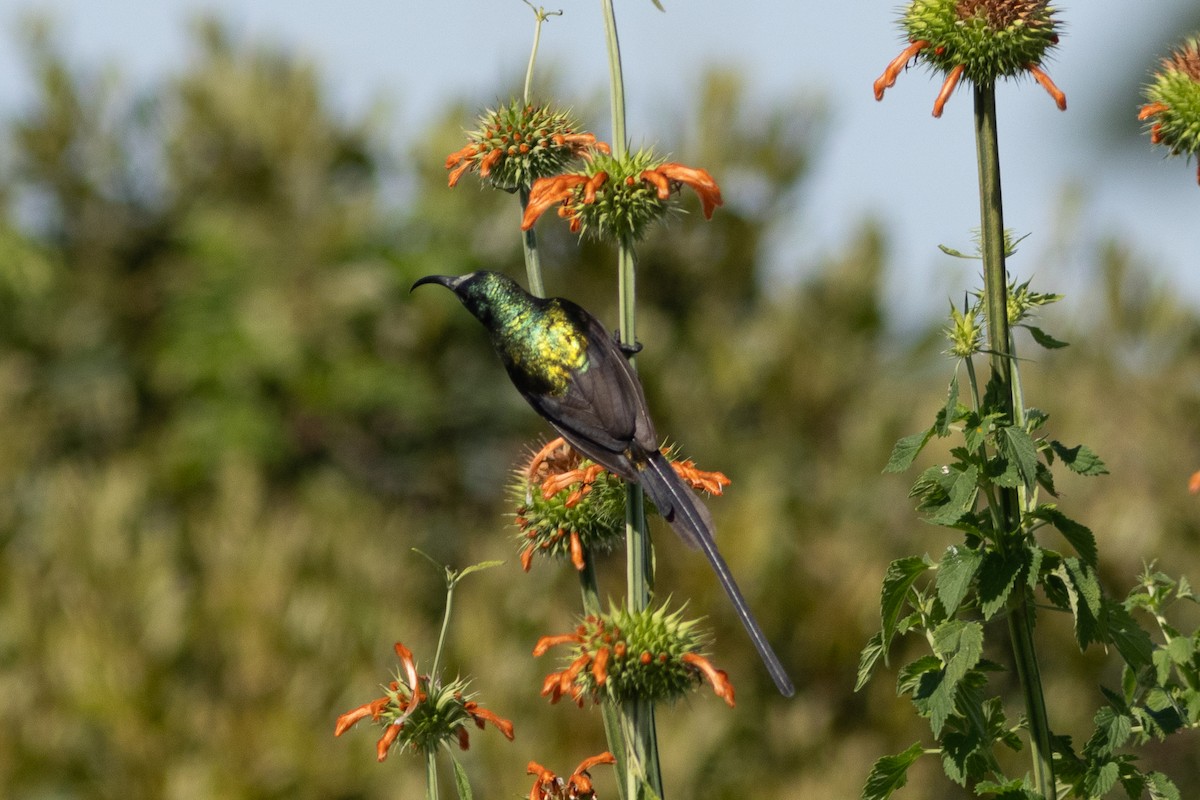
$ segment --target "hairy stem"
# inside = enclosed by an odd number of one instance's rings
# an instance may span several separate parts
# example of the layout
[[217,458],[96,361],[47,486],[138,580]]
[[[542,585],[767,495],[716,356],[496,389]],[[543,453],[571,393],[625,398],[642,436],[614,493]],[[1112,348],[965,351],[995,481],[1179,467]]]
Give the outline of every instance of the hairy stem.
[[[979,174],[981,218],[981,246],[984,266],[985,312],[987,317],[992,379],[999,384],[999,395],[1006,415],[1015,420],[1016,405],[1013,392],[1011,341],[1008,322],[1004,230],[996,111],[994,86],[976,86],[974,95],[975,125]],[[1057,796],[1052,760],[1051,737],[1032,632],[1033,613],[1028,592],[1023,587],[1011,594],[1008,606],[1009,625],[1017,671],[1023,690],[1029,724],[1034,789],[1050,800]],[[1021,505],[1017,489],[1002,488],[997,499],[1004,529],[996,532],[1002,548],[1020,547],[1022,534]]]
[[436,759],[436,751],[430,750],[425,753],[426,761],[426,771],[427,777],[426,796],[427,800],[438,800],[439,795],[437,778]]

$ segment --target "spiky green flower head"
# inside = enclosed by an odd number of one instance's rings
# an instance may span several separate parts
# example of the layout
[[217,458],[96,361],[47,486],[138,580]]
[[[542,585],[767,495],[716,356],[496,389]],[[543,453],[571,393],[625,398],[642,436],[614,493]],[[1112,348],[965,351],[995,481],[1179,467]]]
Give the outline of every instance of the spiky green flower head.
[[968,359],[982,350],[984,334],[982,309],[979,302],[965,303],[961,310],[951,305],[950,323],[943,331],[950,343],[948,354],[956,358]]
[[340,736],[362,719],[368,718],[384,727],[384,732],[377,742],[377,759],[383,761],[394,746],[427,755],[442,747],[457,743],[464,751],[468,746],[467,723],[473,723],[480,728],[489,722],[511,741],[514,736],[512,723],[481,707],[468,692],[468,682],[460,678],[444,683],[418,674],[412,653],[401,643],[397,643],[395,649],[401,663],[394,679],[387,685],[383,696],[340,715],[335,728],[335,736]]
[[700,198],[705,219],[711,219],[714,209],[723,203],[719,187],[707,171],[667,161],[650,150],[643,149],[620,157],[598,152],[578,171],[540,180],[533,187],[522,223],[523,230],[529,230],[540,216],[553,205],[561,204],[557,214],[568,221],[572,232],[617,242],[641,239],[650,225],[677,207],[673,201],[683,184],[690,186]]
[[910,42],[924,40],[930,43],[921,55],[930,65],[946,74],[962,64],[964,76],[978,85],[992,85],[1000,77],[1014,77],[1025,71],[1030,64],[1041,64],[1047,52],[1059,39],[1053,8],[1044,0],[915,0],[909,6],[901,22]]
[[1160,144],[1169,149],[1171,155],[1183,155],[1188,158],[1200,152],[1200,35],[1189,38],[1167,58],[1163,59],[1151,82],[1144,90],[1144,96],[1148,102],[1139,112],[1139,119],[1147,121],[1152,143]]
[[640,699],[656,702],[676,700],[696,688],[707,677],[717,694],[732,706],[734,692],[726,674],[714,667],[700,652],[708,640],[698,629],[699,620],[684,620],[682,609],[673,612],[665,605],[634,612],[614,605],[605,615],[586,617],[573,634],[543,638],[534,650],[534,655],[543,655],[551,646],[570,643],[574,645],[565,669],[547,676],[541,693],[556,702],[563,696],[570,697],[582,705],[586,697],[597,703],[606,698],[619,702]]
[[531,478],[525,465],[515,469],[509,489],[516,506],[515,520],[523,568],[529,570],[534,556],[559,560],[570,559],[580,568],[582,553],[608,553],[623,541],[625,530],[625,510],[626,492],[623,481],[584,458],[577,466],[579,480],[565,485],[548,495],[544,488],[548,477]]
[[477,129],[467,134],[468,144],[446,158],[446,168],[451,170],[448,183],[452,188],[466,171],[475,170],[493,186],[510,192],[530,188],[537,179],[558,174],[577,158],[594,152],[607,152],[608,146],[590,133],[580,131],[578,124],[569,113],[546,105],[533,104],[514,99],[506,105],[485,111],[480,117]]
[[1059,41],[1059,25],[1055,17],[1056,9],[1045,0],[913,0],[902,15],[901,25],[910,44],[888,67],[874,85],[876,98],[881,99],[886,89],[892,86],[910,58],[916,57],[944,75],[945,81],[934,108],[934,116],[940,116],[946,101],[963,77],[979,86],[992,87],[998,79],[1030,73],[1051,95],[1060,109],[1066,109],[1066,98],[1040,67],[1049,51]]

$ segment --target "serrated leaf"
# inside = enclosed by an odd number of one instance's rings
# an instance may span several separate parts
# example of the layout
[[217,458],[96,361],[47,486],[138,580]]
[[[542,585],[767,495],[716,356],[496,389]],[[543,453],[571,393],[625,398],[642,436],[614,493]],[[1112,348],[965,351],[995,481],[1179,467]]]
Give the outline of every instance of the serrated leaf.
[[1064,558],[1061,569],[1075,621],[1075,629],[1077,641],[1081,649],[1085,649],[1091,642],[1104,642],[1104,630],[1102,624],[1105,614],[1099,582],[1095,572],[1091,567],[1077,558]]
[[928,681],[926,676],[933,674],[940,675],[943,665],[941,659],[933,655],[925,655],[914,660],[899,670],[897,681],[897,696],[910,695],[915,700],[926,699],[935,687],[935,682]]
[[978,575],[980,607],[985,619],[989,619],[1004,606],[1025,564],[1024,559],[1019,552],[1005,556],[993,551],[984,556]]
[[861,794],[861,800],[886,800],[897,790],[906,785],[908,770],[924,752],[921,742],[917,742],[901,753],[883,757],[876,761],[871,770]]
[[1101,797],[1108,793],[1116,784],[1119,776],[1119,764],[1114,761],[1110,761],[1093,768],[1085,778],[1083,786],[1088,797]]
[[951,481],[948,486],[945,501],[939,506],[937,511],[929,516],[929,521],[935,524],[951,525],[958,521],[973,508],[978,490],[978,468],[972,465],[960,470],[956,465],[950,472]]
[[922,557],[909,557],[894,561],[890,564],[883,583],[881,598],[881,618],[882,622],[881,641],[884,652],[885,663],[887,663],[887,652],[896,629],[896,624],[906,601],[908,593],[914,582],[931,567]]
[[1052,449],[1070,470],[1084,476],[1095,476],[1109,474],[1105,463],[1093,450],[1082,444],[1069,449],[1059,441],[1051,441],[1050,445]]
[[882,632],[877,632],[868,642],[861,652],[856,683],[854,689],[855,693],[862,689],[869,680],[873,670],[884,650],[882,639]]
[[1036,508],[1029,516],[1043,520],[1049,523],[1060,532],[1084,562],[1095,569],[1098,562],[1098,555],[1095,537],[1092,531],[1085,526],[1071,519],[1053,506],[1045,505]]
[[1117,649],[1123,659],[1133,672],[1140,671],[1151,664],[1154,646],[1150,636],[1121,604],[1106,598],[1105,603],[1109,639]]
[[934,429],[937,436],[944,437],[950,434],[950,425],[955,416],[959,394],[959,386],[956,372],[951,378],[947,392],[947,400],[939,414]]
[[1151,800],[1182,800],[1178,789],[1172,781],[1165,774],[1158,772],[1151,772],[1146,775],[1147,783],[1146,787],[1149,792]]
[[1026,324],[1019,326],[1026,328],[1031,334],[1034,340],[1041,346],[1047,349],[1060,349],[1068,346],[1068,343],[1056,339],[1038,327]]
[[1013,426],[1005,426],[998,429],[998,448],[1008,461],[1014,465],[1021,480],[1027,488],[1032,489],[1036,483],[1038,458],[1036,445],[1031,437],[1024,429]]
[[1084,749],[1085,754],[1094,758],[1112,756],[1118,748],[1125,744],[1132,732],[1132,719],[1110,707],[1100,708],[1094,718],[1095,730]]
[[954,709],[956,693],[959,683],[981,658],[983,647],[983,629],[981,623],[952,620],[938,627],[933,636],[933,649],[944,664],[943,679],[929,698],[930,723],[935,736],[940,736],[942,728]]
[[979,550],[951,546],[948,550],[939,565],[936,580],[936,588],[939,600],[948,616],[953,616],[967,592],[983,558]]
[[459,800],[472,800],[473,796],[468,777],[464,769],[458,760],[451,755],[451,759],[453,766],[457,791]]
[[909,468],[917,456],[928,442],[934,433],[934,428],[904,437],[896,442],[883,472],[888,473],[897,473],[902,472]]
[[1037,481],[1051,496],[1058,497],[1058,493],[1054,481],[1053,474],[1045,464],[1039,461],[1037,465]]
[[1031,590],[1036,588],[1041,577],[1041,569],[1044,556],[1044,550],[1036,545],[1030,545],[1027,549],[1029,556],[1029,561],[1026,582]]

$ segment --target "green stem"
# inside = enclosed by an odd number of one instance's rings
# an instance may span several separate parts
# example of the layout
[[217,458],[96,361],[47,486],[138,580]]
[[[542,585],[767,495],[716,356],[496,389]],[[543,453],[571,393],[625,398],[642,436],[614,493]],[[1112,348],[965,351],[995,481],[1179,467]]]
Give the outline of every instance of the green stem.
[[[530,293],[538,297],[545,297],[545,292],[540,261],[536,231],[532,228],[522,234],[522,245]],[[523,216],[528,203],[530,192],[529,187],[521,186],[519,192],[521,211]]]
[[426,752],[426,763],[427,783],[426,796],[427,800],[438,800],[439,795],[438,788],[437,773],[435,756],[437,751],[431,751]]
[[439,674],[439,666],[448,630],[448,627],[453,605],[453,596],[457,581],[452,579],[447,582],[447,588],[445,608],[437,646],[432,667],[430,673],[430,681],[440,681]]
[[[623,800],[639,800],[650,794],[661,799],[664,795],[657,747],[654,703],[639,700],[624,705],[621,713],[626,763]],[[650,542],[644,519],[644,504],[641,486],[628,484],[626,501],[627,604],[630,610],[644,609],[649,605],[653,565]],[[614,158],[621,159],[627,155],[624,85],[616,18],[612,0],[601,0],[610,73],[610,100],[612,123],[612,150]],[[636,258],[632,240],[626,238],[619,242],[618,258],[620,322],[621,341],[631,345],[636,344]]]
[[[1007,308],[1008,298],[998,137],[994,86],[976,86],[974,94],[975,126],[979,174],[981,221],[981,245],[984,269],[985,311],[987,316],[992,377],[1000,386],[1001,409],[1012,419],[1016,420],[1011,347]],[[1018,676],[1022,685],[1030,731],[1034,789],[1050,800],[1057,796],[1052,759],[1051,737],[1032,632],[1033,614],[1027,591],[1023,587],[1010,595],[1008,617]],[[1021,546],[1022,526],[1020,497],[1015,489],[1003,488],[997,500],[1004,529],[996,532],[1001,545],[1007,549]]]
[[[628,772],[628,757],[623,747],[618,746],[623,740],[621,728],[621,718],[620,711],[615,702],[606,698],[601,705],[602,717],[609,749],[617,759],[616,767],[618,783],[623,793]],[[582,604],[585,616],[597,616],[602,612],[597,580],[592,553],[584,553],[584,568],[579,571]]]
[[615,13],[612,0],[601,0],[606,32],[606,39],[610,72],[610,104],[612,124],[612,155],[619,160],[624,157],[627,151],[624,87]]

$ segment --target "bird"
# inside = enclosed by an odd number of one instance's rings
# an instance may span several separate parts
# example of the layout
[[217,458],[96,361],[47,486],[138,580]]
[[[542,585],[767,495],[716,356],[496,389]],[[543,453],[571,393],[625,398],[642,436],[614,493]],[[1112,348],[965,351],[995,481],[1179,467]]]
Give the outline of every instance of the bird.
[[429,275],[417,280],[410,290],[433,283],[448,288],[483,325],[514,386],[529,404],[579,452],[626,481],[641,485],[657,509],[687,545],[703,551],[781,695],[793,696],[795,687],[756,620],[715,542],[713,520],[705,505],[681,479],[662,452],[640,380],[629,359],[631,353],[599,319],[569,299],[534,297],[508,276],[492,271],[482,270],[459,276]]

